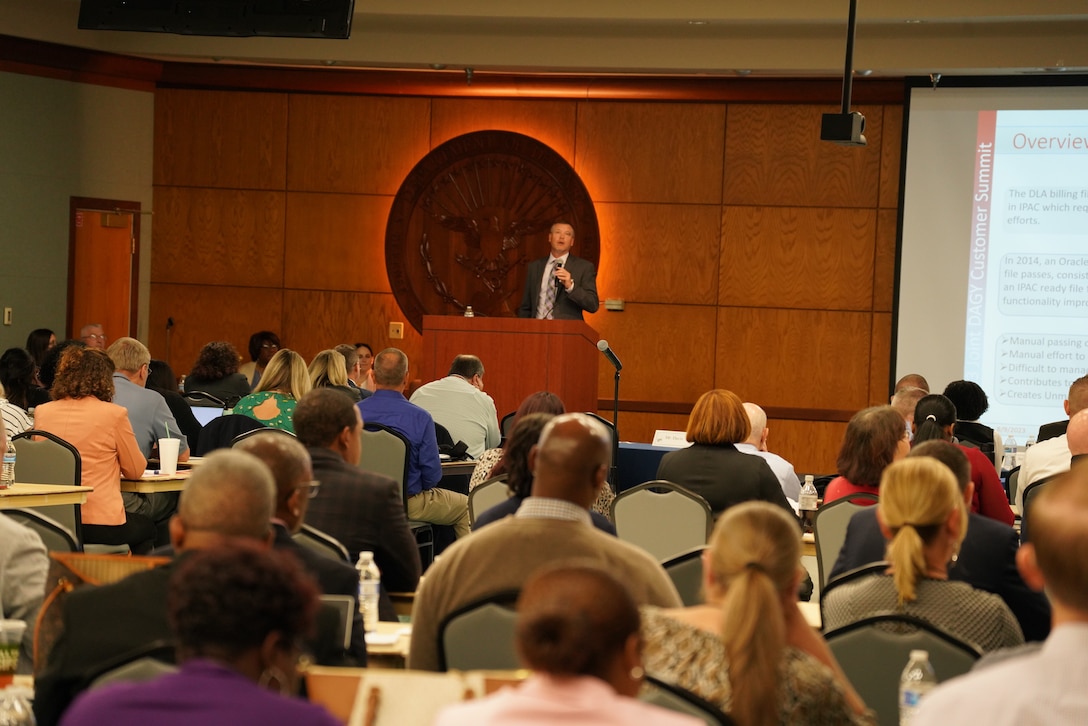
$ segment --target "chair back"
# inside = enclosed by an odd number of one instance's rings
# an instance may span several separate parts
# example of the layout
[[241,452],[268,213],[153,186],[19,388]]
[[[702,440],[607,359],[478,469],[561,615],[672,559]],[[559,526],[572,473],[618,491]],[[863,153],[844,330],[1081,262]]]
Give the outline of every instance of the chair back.
[[232,447],[245,440],[260,433],[265,433],[265,432],[297,439],[297,436],[293,433],[284,429],[273,427],[252,429],[239,434],[232,439],[230,446]]
[[212,394],[202,391],[191,391],[182,394],[183,399],[191,406],[207,407],[212,408],[228,408],[227,402]]
[[504,415],[500,421],[500,429],[502,438],[504,439],[508,438],[513,429],[514,421],[516,417],[516,411]]
[[292,536],[293,540],[301,546],[323,557],[352,564],[348,550],[339,540],[311,526],[303,524],[300,530]]
[[638,695],[639,700],[673,711],[685,714],[699,719],[709,726],[732,726],[735,722],[714,704],[688,690],[646,674],[641,690]]
[[511,491],[506,482],[507,478],[506,473],[492,478],[483,482],[469,492],[468,499],[468,506],[470,525],[475,524],[476,518],[482,513],[510,498]]
[[[359,465],[361,470],[379,474],[395,480],[399,484],[406,513],[408,498],[406,488],[410,451],[410,445],[406,437],[396,429],[375,423],[366,423],[361,433],[361,455]],[[434,558],[435,537],[432,524],[409,519],[408,524],[419,548],[422,567],[425,571]]]
[[898,724],[898,687],[902,672],[909,659],[910,651],[916,649],[927,650],[939,683],[968,672],[981,655],[978,648],[921,619],[898,613],[882,613],[825,633],[825,638],[833,654],[846,675],[866,704],[877,713],[879,724]]
[[663,566],[676,588],[684,605],[689,606],[697,605],[703,602],[702,593],[703,575],[702,556],[705,546],[698,546],[663,562]]
[[31,509],[9,509],[1,512],[11,519],[33,530],[38,534],[48,551],[53,552],[77,552],[81,550],[76,537],[69,529],[55,520]]
[[858,493],[834,501],[819,508],[816,513],[813,524],[813,528],[817,558],[819,585],[821,589],[825,586],[844,543],[848,524],[853,515],[865,507],[880,500],[877,495],[866,493]]
[[1042,490],[1045,486],[1055,479],[1057,475],[1049,476],[1037,480],[1028,485],[1024,492],[1022,501],[1021,522],[1020,537],[1021,543],[1025,543],[1029,541],[1030,508],[1033,500]]
[[704,498],[676,484],[663,480],[654,480],[629,489],[617,495],[611,506],[611,516],[619,538],[643,548],[661,562],[706,544],[713,525],[713,517],[709,505]]
[[81,458],[79,452],[72,444],[49,432],[31,429],[12,437],[17,449],[17,480],[21,483],[28,483],[76,486],[81,486]]
[[515,669],[519,667],[515,646],[515,632],[516,614],[512,606],[517,599],[518,591],[507,591],[476,601],[456,610],[445,618],[439,626],[439,637],[438,650],[440,670],[494,670]]
[[1013,503],[1017,502],[1017,495],[1019,488],[1019,480],[1020,468],[1018,465],[1008,472],[1005,483],[1006,492],[1009,502]]

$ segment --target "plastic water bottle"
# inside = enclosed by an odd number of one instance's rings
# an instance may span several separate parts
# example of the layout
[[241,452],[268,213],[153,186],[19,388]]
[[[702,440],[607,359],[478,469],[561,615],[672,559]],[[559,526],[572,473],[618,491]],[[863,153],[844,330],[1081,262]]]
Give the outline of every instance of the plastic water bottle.
[[472,306],[468,304],[464,311],[464,317],[470,318],[474,317],[474,312]]
[[804,483],[800,491],[799,504],[799,509],[805,529],[811,530],[818,503],[818,493],[814,484],[814,475],[809,474],[805,476]]
[[1004,441],[1004,455],[1002,463],[1002,469],[1011,470],[1018,465],[1017,459],[1018,449],[1017,443],[1015,437],[1010,434]]
[[15,482],[16,448],[11,439],[7,440],[3,456],[2,471],[0,471],[0,489],[7,489]]
[[359,609],[361,613],[365,632],[375,631],[379,617],[380,579],[380,571],[374,561],[373,551],[363,551],[359,553],[359,557],[356,567],[359,576],[358,597]]
[[0,726],[34,726],[36,722],[30,703],[33,697],[33,692],[25,687],[11,685],[0,691]]
[[1026,441],[1024,449],[1025,452],[1037,443],[1035,435],[1030,435]]
[[924,650],[912,650],[907,664],[902,673],[899,690],[899,698],[900,726],[906,726],[910,724],[922,700],[937,684],[937,679],[932,666],[929,661],[928,652]]

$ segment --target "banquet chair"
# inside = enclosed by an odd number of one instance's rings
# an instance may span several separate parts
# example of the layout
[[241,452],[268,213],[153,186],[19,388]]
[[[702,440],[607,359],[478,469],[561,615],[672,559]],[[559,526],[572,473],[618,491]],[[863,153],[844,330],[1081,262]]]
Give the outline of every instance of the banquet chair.
[[226,414],[213,419],[201,429],[197,449],[193,454],[199,456],[204,456],[215,450],[223,448],[230,448],[235,438],[241,434],[250,431],[268,428],[258,421],[248,416],[237,414]]
[[239,443],[257,434],[266,432],[289,437],[293,439],[297,438],[295,434],[284,429],[274,427],[260,428],[253,429],[240,433],[231,440],[231,448]]
[[685,606],[699,605],[703,602],[702,595],[703,574],[702,556],[705,546],[698,546],[671,558],[662,563],[663,567],[675,586]]
[[1021,543],[1025,543],[1029,541],[1030,507],[1033,500],[1042,491],[1043,487],[1055,479],[1057,475],[1045,477],[1035,481],[1028,485],[1024,492],[1022,499],[1022,505],[1020,535]]
[[301,546],[323,557],[352,564],[348,550],[339,540],[309,525],[303,524],[298,532],[292,535],[292,539]]
[[500,429],[501,435],[504,440],[509,436],[513,428],[515,417],[516,419],[516,410],[503,416],[500,421]]
[[474,526],[477,516],[509,499],[511,492],[506,482],[507,474],[502,474],[497,477],[493,477],[483,482],[469,492],[468,499],[468,505],[470,524]]
[[[80,486],[82,474],[80,453],[72,444],[49,432],[31,429],[11,437],[17,449],[17,482],[27,483]],[[77,543],[82,543],[82,529],[78,506],[68,505],[35,507],[36,512],[51,518],[67,529],[74,537]]]
[[659,679],[647,674],[638,696],[638,700],[700,719],[710,726],[731,726],[735,723],[733,719],[719,709],[716,705],[681,687]]
[[817,559],[819,583],[821,590],[825,586],[844,543],[848,524],[854,514],[880,500],[877,495],[866,493],[857,493],[822,506],[817,510],[813,523],[813,529]]
[[516,613],[513,607],[519,591],[512,590],[498,593],[471,603],[454,611],[439,624],[438,647],[439,670],[492,670],[515,669],[519,667],[515,646],[515,631]]
[[74,535],[67,527],[49,517],[31,509],[8,509],[1,512],[11,519],[33,530],[38,534],[46,548],[50,552],[79,552],[81,548]]
[[[404,507],[407,514],[407,493],[406,489],[410,444],[404,435],[392,428],[377,423],[366,423],[360,435],[362,442],[362,451],[358,467],[362,470],[379,474],[390,478],[399,483]],[[425,571],[434,558],[434,530],[430,523],[408,519],[408,524],[419,548],[422,567]]]
[[704,498],[676,484],[663,480],[654,480],[631,488],[617,495],[611,506],[611,516],[619,538],[643,548],[659,561],[663,562],[694,548],[705,546],[713,525],[713,517],[709,505]]
[[212,394],[202,391],[190,391],[181,395],[190,406],[194,406],[218,408],[229,408],[227,402]]
[[911,649],[927,650],[939,683],[968,672],[982,654],[975,645],[963,641],[922,619],[899,613],[883,613],[868,617],[824,634],[825,640],[842,669],[865,703],[875,711],[881,724],[899,723],[898,687],[903,669],[909,659]]

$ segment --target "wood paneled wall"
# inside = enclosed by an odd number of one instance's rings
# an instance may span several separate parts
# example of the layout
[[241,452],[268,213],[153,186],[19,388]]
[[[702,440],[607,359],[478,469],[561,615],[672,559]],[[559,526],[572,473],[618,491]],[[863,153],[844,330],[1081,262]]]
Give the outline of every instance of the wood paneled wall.
[[[279,331],[285,345],[308,357],[339,342],[369,341],[376,349],[395,344],[418,359],[422,339],[409,325],[402,341],[387,339],[388,322],[403,321],[385,274],[384,243],[386,218],[400,181],[429,150],[459,134],[486,129],[513,130],[543,141],[574,165],[598,207],[602,246],[598,284],[602,298],[624,298],[625,312],[597,312],[587,320],[622,358],[620,433],[625,440],[648,440],[655,428],[685,428],[687,407],[708,388],[725,387],[771,411],[771,448],[793,461],[798,471],[831,472],[847,417],[861,407],[887,401],[902,109],[895,104],[859,106],[866,117],[869,146],[857,149],[818,142],[820,114],[836,108],[808,103],[505,100],[162,89],[156,94],[155,197],[151,319],[175,318],[170,361],[179,374],[187,371],[204,341],[230,339],[244,353],[249,334],[263,328]],[[613,371],[602,361],[598,384],[601,399],[612,399]],[[162,331],[152,333],[152,350],[163,351]]]

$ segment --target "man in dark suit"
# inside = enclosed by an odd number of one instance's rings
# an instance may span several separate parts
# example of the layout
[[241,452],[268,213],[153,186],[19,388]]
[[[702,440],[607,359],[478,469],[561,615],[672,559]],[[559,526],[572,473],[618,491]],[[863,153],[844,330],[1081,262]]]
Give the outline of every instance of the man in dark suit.
[[372,551],[381,573],[382,595],[381,612],[387,614],[393,610],[385,592],[414,592],[419,582],[421,566],[418,548],[408,526],[400,486],[393,479],[359,470],[362,421],[357,407],[344,395],[332,389],[314,389],[300,400],[292,417],[299,441],[307,447],[312,460],[314,477],[322,483],[316,497],[310,500],[306,518],[308,524],[340,541],[348,550],[352,559],[357,560],[360,551]]
[[518,318],[568,319],[583,319],[583,311],[596,312],[599,306],[596,284],[596,270],[591,262],[571,255],[570,250],[574,242],[574,230],[570,224],[559,222],[552,225],[549,235],[551,253],[548,257],[532,261],[528,266],[524,296],[518,311]]
[[[950,568],[949,577],[1001,597],[1019,622],[1026,640],[1044,640],[1050,631],[1050,607],[1045,597],[1026,585],[1016,567],[1016,555],[1020,540],[1012,528],[1000,522],[971,512],[967,531],[956,562]],[[849,523],[845,541],[831,573],[832,579],[855,568],[884,560],[886,544],[877,517],[877,506],[867,508],[854,515]],[[945,441],[934,440],[921,443],[911,451],[910,456],[930,456],[944,462],[954,472],[968,504],[973,494],[973,485],[970,479],[970,465],[965,455],[955,446]]]
[[[131,575],[111,585],[78,588],[71,593],[63,607],[63,632],[48,657],[44,670],[36,677],[34,709],[39,726],[55,725],[90,675],[120,657],[159,641],[170,642],[172,638],[166,615],[167,588],[173,563]],[[171,540],[180,557],[190,550],[229,546],[238,537],[266,543],[270,541],[269,523],[274,512],[275,486],[269,469],[251,455],[233,451],[214,452],[189,479],[176,516],[170,521]]]
[[314,480],[310,456],[303,445],[293,438],[279,433],[270,432],[256,434],[238,443],[234,448],[254,455],[268,466],[274,477],[277,492],[275,513],[272,519],[274,549],[291,551],[301,562],[304,569],[317,580],[322,592],[329,595],[347,595],[357,599],[353,612],[352,638],[348,653],[358,666],[365,666],[367,661],[364,627],[358,605],[358,573],[349,563],[323,556],[298,544],[291,536],[301,529],[311,497],[315,496],[321,483]]

